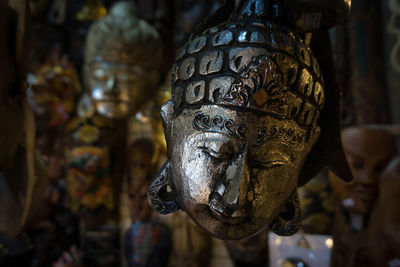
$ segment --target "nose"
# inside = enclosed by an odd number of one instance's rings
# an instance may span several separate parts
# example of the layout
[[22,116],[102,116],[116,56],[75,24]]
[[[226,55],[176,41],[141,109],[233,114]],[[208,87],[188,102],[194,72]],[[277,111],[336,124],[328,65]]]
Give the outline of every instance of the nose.
[[109,95],[116,95],[118,92],[118,83],[117,79],[113,76],[112,76],[107,80],[106,87],[106,93]]
[[222,198],[227,205],[232,206],[236,206],[240,207],[246,201],[246,197],[248,190],[249,181],[250,179],[247,156],[247,152],[241,155],[227,168],[226,173],[226,188]]
[[226,170],[224,178],[217,184],[210,202],[212,209],[225,216],[232,217],[238,217],[243,215],[244,210],[249,202],[248,196],[250,187],[250,173],[248,161],[248,153],[246,151],[234,159]]

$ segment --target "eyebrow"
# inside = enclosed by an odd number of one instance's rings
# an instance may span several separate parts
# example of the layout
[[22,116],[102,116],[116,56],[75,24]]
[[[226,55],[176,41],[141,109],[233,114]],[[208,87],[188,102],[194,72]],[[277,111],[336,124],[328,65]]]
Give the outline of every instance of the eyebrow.
[[197,112],[193,117],[192,126],[197,130],[205,132],[213,132],[222,134],[239,139],[244,140],[247,129],[244,124],[239,124],[235,123],[232,119],[226,118],[221,117],[223,116],[216,115],[212,116],[205,114],[201,112]]
[[263,159],[261,160],[255,159],[262,162],[263,162],[265,158],[267,158],[275,156],[279,157],[288,162],[292,162],[292,159],[290,155],[284,152],[280,151],[270,151],[270,150],[265,153],[262,154]]
[[345,149],[345,153],[352,157],[354,157],[362,160],[363,158],[364,157],[355,153]]

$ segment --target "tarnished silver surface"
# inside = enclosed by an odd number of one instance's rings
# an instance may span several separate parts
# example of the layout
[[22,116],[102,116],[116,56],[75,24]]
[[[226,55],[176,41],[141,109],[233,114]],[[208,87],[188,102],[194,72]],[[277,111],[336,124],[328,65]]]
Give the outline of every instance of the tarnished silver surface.
[[279,214],[274,220],[271,225],[271,230],[276,234],[282,236],[290,236],[298,232],[301,226],[302,217],[301,213],[300,204],[297,192],[296,190],[292,195],[292,199],[287,203],[285,208]]
[[107,117],[119,119],[137,111],[152,94],[160,80],[159,70],[162,58],[162,45],[159,34],[155,28],[139,17],[137,10],[132,3],[120,2],[113,6],[109,14],[92,25],[87,35],[85,56],[84,77],[85,86],[89,89],[91,98],[98,113]]
[[143,84],[141,84],[142,76],[136,72],[134,65],[121,63],[97,62],[90,65],[89,82],[89,86],[91,94],[91,99],[93,100],[96,110],[103,115],[110,118],[121,118],[126,117],[131,109],[130,106],[135,104],[136,99],[140,98],[141,90],[143,90]]
[[[304,162],[320,134],[318,120],[325,101],[324,83],[317,61],[311,51],[295,33],[287,28],[248,14],[245,20],[243,14],[237,20],[233,19],[194,36],[180,51],[172,70],[172,101],[167,102],[162,109],[163,124],[167,143],[169,160],[168,167],[169,179],[164,179],[162,175],[155,178],[150,189],[150,201],[155,209],[163,213],[169,212],[165,205],[157,204],[171,202],[158,185],[169,186],[172,191],[168,196],[176,196],[175,202],[201,227],[220,239],[244,239],[263,231],[273,222],[272,229],[283,235],[293,234],[297,229],[300,219],[298,203],[293,197]],[[247,1],[259,3],[264,1]],[[256,4],[251,12],[255,12]]]
[[[179,209],[179,205],[177,203],[175,198],[176,196],[171,193],[170,182],[171,184],[170,168],[170,164],[168,160],[162,168],[150,186],[148,192],[148,196],[149,202],[153,208],[157,210],[160,214],[167,214],[175,211]],[[158,196],[162,194],[163,200]],[[170,196],[167,195],[170,194]]]

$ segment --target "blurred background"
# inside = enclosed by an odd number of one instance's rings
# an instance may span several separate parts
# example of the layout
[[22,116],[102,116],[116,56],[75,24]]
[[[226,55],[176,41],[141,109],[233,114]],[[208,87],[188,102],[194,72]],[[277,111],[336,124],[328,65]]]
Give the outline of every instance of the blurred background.
[[[398,186],[400,182],[398,155],[400,128],[400,0],[353,0],[348,18],[329,30],[335,63],[337,83],[341,86],[341,116],[342,141],[355,181],[344,185],[327,168],[298,191],[304,219],[302,229],[292,237],[282,237],[266,232],[244,241],[223,241],[215,239],[198,227],[182,211],[164,216],[155,214],[148,205],[146,195],[149,183],[168,157],[162,129],[160,111],[162,104],[171,98],[170,71],[177,52],[210,15],[224,5],[223,0],[130,0],[137,8],[115,10],[115,19],[101,25],[88,37],[92,26],[110,13],[117,0],[29,0],[30,15],[25,15],[26,23],[23,29],[17,27],[10,35],[27,33],[25,63],[27,82],[26,99],[34,114],[34,122],[25,131],[35,131],[35,150],[40,155],[48,181],[40,194],[34,194],[38,208],[30,214],[21,233],[11,236],[0,232],[0,266],[208,266],[391,266],[400,266],[400,213],[395,209],[399,203]],[[101,102],[93,104],[92,98],[105,93],[90,88],[109,86],[110,76],[118,72],[120,76],[111,77],[121,85],[138,89],[134,111],[122,106],[110,107]],[[111,52],[125,45],[113,39],[112,32],[125,30],[128,34],[124,37],[132,48],[115,55]],[[97,64],[94,71],[85,69],[89,64]],[[126,100],[122,94],[117,97],[131,105],[133,100]],[[87,57],[93,57],[93,62],[87,62]],[[128,77],[137,77],[134,82]],[[105,59],[114,64],[104,63]],[[123,16],[133,16],[132,20]]]

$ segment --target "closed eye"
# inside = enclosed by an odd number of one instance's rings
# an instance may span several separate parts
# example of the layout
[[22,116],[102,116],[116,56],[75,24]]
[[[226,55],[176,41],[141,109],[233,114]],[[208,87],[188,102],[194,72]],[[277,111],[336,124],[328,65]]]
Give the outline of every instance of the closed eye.
[[280,160],[262,161],[252,160],[252,165],[253,163],[254,167],[263,169],[266,168],[271,168],[280,166],[288,164],[289,162],[285,160]]
[[210,148],[203,146],[201,146],[197,148],[199,148],[201,149],[203,153],[209,157],[214,160],[230,160],[234,157],[233,156],[232,154],[220,153]]

